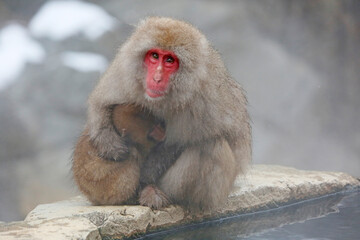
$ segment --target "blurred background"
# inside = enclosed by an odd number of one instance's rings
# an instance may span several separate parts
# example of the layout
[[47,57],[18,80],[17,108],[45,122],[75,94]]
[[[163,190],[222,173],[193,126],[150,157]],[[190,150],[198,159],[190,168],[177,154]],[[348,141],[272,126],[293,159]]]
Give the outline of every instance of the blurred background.
[[230,72],[243,86],[247,92],[253,124],[254,163],[277,164],[312,170],[343,171],[359,177],[360,171],[360,0],[303,0],[199,1],[164,1],[116,0],[92,1],[0,0],[0,221],[20,220],[38,204],[65,199],[78,193],[73,185],[70,171],[72,148],[86,120],[86,98],[113,57],[118,47],[130,34],[138,20],[146,16],[158,15],[174,17],[191,22],[201,30],[221,53]]

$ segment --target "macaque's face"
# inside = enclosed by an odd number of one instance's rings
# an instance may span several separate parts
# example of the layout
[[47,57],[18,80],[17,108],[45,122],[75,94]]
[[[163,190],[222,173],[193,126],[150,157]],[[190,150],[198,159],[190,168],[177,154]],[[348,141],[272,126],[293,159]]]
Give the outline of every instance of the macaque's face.
[[179,66],[179,61],[177,57],[173,52],[155,48],[148,51],[145,56],[144,61],[147,70],[146,81],[146,94],[151,98],[157,98],[165,95],[168,89],[170,76],[178,70]]

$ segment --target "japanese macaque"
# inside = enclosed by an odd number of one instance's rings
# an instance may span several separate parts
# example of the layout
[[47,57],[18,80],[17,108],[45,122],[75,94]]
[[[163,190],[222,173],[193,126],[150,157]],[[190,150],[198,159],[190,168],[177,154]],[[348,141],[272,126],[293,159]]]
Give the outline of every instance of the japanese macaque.
[[[227,197],[238,174],[244,173],[248,164],[251,160],[251,130],[247,108],[247,100],[241,87],[229,74],[224,65],[218,52],[214,50],[204,35],[190,24],[169,18],[151,17],[140,22],[132,35],[122,46],[108,69],[95,88],[89,98],[88,119],[87,123],[88,137],[104,158],[119,161],[129,150],[125,139],[115,129],[111,119],[111,107],[115,104],[134,104],[148,109],[155,117],[164,120],[166,127],[166,139],[162,142],[164,150],[176,146],[182,150],[174,163],[160,177],[156,185],[163,193],[175,203],[209,209],[219,206]],[[121,187],[134,189],[135,181],[127,179],[125,174]],[[148,164],[156,162],[157,154],[161,155],[162,151],[150,152]],[[135,163],[119,162],[130,165]],[[138,176],[138,172],[130,177]],[[112,166],[115,162],[107,163]],[[123,171],[128,171],[126,166]],[[146,173],[146,167],[142,172]]]
[[[112,107],[111,120],[115,129],[124,141],[128,150],[121,155],[122,159],[118,161],[110,161],[104,158],[90,140],[87,128],[80,137],[75,149],[73,159],[73,168],[74,178],[79,188],[88,198],[94,204],[99,205],[112,204],[135,203],[137,199],[136,193],[141,179],[143,189],[140,200],[141,204],[155,208],[168,205],[170,202],[166,195],[161,190],[157,189],[154,185],[163,172],[170,166],[177,156],[167,154],[167,150],[170,149],[172,154],[177,153],[177,149],[171,148],[164,149],[161,143],[165,138],[165,131],[160,120],[156,118],[144,109],[138,106],[126,104],[127,105],[117,105]],[[166,155],[160,166],[151,159],[152,165],[146,164],[147,173],[140,179],[140,173],[142,164],[151,151],[157,150]]]

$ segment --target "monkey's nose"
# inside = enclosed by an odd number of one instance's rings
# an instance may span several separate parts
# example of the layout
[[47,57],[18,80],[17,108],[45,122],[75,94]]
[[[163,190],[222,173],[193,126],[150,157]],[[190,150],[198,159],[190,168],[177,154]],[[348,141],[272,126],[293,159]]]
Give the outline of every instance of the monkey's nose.
[[153,80],[157,83],[159,83],[162,79],[162,73],[157,71],[154,75],[153,78]]

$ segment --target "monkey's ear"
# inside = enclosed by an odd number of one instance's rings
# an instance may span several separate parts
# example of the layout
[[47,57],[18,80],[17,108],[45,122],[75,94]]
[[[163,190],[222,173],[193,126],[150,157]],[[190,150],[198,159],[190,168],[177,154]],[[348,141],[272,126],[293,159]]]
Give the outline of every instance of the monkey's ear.
[[147,136],[149,138],[147,139],[153,140],[157,142],[161,142],[165,140],[166,136],[165,132],[165,128],[163,128],[161,124],[157,124],[151,129],[150,130]]

